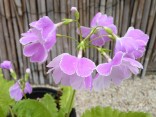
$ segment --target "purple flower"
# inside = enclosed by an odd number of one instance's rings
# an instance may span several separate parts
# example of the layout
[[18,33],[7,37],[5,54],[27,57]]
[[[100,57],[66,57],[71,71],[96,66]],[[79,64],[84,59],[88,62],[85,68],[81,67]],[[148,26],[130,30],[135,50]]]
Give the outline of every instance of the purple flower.
[[20,101],[24,95],[24,94],[29,93],[29,94],[32,93],[32,89],[31,85],[27,82],[25,84],[24,93],[22,90],[20,85],[20,81],[17,81],[11,88],[10,86],[10,90],[9,90],[11,98],[15,100],[16,101]]
[[11,61],[8,61],[7,60],[3,61],[0,65],[0,68],[9,70],[12,69],[12,65]]
[[126,53],[126,56],[132,58],[137,59],[142,57],[145,51],[145,46],[146,46],[149,39],[149,36],[140,30],[139,29],[135,29],[132,27],[130,27],[124,37],[119,38],[118,36],[116,39],[115,53],[116,52],[121,51]]
[[30,84],[28,83],[30,82],[26,82],[25,84],[24,93],[27,94],[27,93],[31,94],[32,92],[32,88]]
[[48,73],[52,71],[52,75],[54,80],[56,84],[61,83],[63,85],[71,86],[75,89],[87,88],[91,88],[92,83],[92,79],[91,75],[93,71],[95,68],[95,63],[90,60],[86,58],[78,58],[74,56],[70,55],[66,53],[62,54],[53,59],[47,66],[48,67],[51,69],[48,72]]
[[117,52],[112,60],[107,63],[102,64],[98,65],[96,69],[98,73],[96,77],[95,77],[93,82],[93,86],[95,90],[98,90],[109,87],[111,82],[111,80],[114,84],[118,85],[121,84],[121,81],[130,77],[132,73],[134,74],[138,74],[139,72],[139,68],[141,68],[142,70],[143,67],[139,62],[131,58],[127,58],[124,53],[120,51],[121,52]]
[[23,37],[20,39],[20,43],[25,46],[24,47],[23,52],[26,57],[30,57],[30,61],[33,62],[37,62],[41,63],[45,61],[47,59],[48,53],[49,51],[56,42],[56,28],[57,26],[51,21],[49,17],[45,16],[41,18],[37,21],[33,21],[35,22],[30,23],[30,25],[32,28],[27,32],[22,34]]
[[[115,25],[113,23],[113,18],[111,16],[103,15],[103,14],[99,12],[99,13],[96,14],[93,18],[90,25],[91,25],[91,28],[82,26],[81,27],[82,38],[83,36],[84,38],[88,36],[91,31],[91,29],[96,27],[99,26],[101,26],[109,28],[113,31],[114,35],[115,34],[117,33],[117,29]],[[95,32],[90,38],[92,42],[93,45],[98,46],[102,46],[106,43],[104,42],[110,41],[110,38],[107,36],[108,34],[103,28],[99,27]],[[79,30],[78,33],[80,34]]]

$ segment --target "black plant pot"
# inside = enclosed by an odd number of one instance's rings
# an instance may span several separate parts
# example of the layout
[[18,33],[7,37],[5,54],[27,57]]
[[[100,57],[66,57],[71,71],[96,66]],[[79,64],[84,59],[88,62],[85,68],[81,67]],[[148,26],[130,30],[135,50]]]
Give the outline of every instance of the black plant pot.
[[[58,91],[50,88],[40,87],[37,87],[33,88],[33,90],[31,94],[27,94],[27,96],[26,94],[27,98],[34,99],[41,98],[47,93],[51,95],[56,99],[60,99],[59,98],[61,95],[62,94]],[[70,117],[76,117],[76,113],[75,108],[73,108],[70,114]],[[10,117],[12,116],[7,116]]]

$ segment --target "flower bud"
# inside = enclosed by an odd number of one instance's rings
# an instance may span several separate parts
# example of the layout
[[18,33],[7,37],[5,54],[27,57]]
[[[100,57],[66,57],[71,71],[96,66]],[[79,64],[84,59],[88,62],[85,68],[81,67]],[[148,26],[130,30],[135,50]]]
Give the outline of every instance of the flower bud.
[[28,74],[30,74],[30,69],[28,67],[26,70],[27,75]]
[[12,69],[12,65],[11,61],[8,61],[7,60],[3,61],[0,65],[0,67],[3,69],[11,70]]
[[76,20],[79,20],[79,13],[76,7],[72,7],[71,9],[72,13],[74,13]]
[[77,12],[77,8],[75,7],[71,7],[71,11],[74,13]]
[[112,29],[108,28],[109,27],[104,27],[104,29],[108,34],[112,35],[113,33]]

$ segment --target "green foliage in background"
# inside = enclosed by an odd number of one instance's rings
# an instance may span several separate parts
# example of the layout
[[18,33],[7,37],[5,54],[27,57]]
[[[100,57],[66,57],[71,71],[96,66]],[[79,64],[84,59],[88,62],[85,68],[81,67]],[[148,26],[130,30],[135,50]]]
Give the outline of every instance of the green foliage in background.
[[98,106],[96,107],[89,109],[91,110],[87,110],[83,113],[82,117],[152,117],[149,113],[139,112],[122,112],[118,110],[115,109],[114,111],[111,107],[102,107]]
[[56,117],[58,116],[58,110],[55,100],[51,95],[47,94],[43,95],[45,96],[39,101],[46,107],[46,109],[50,112],[51,116]]
[[9,112],[9,111],[11,107],[11,106],[15,104],[15,101],[14,100],[10,98],[9,92],[9,88],[15,83],[13,81],[9,81],[3,78],[3,75],[1,69],[0,70],[0,117],[6,117]]
[[55,117],[53,116],[52,116],[50,112],[45,105],[38,101],[39,100],[25,99],[27,100],[23,100],[19,102],[13,107],[13,111],[17,116],[18,117]]
[[68,117],[72,109],[73,105],[73,99],[72,99],[75,92],[72,88],[68,86],[69,87],[63,87],[62,90],[62,96],[60,97],[60,101],[59,102],[60,108],[58,117],[66,117],[67,116]]

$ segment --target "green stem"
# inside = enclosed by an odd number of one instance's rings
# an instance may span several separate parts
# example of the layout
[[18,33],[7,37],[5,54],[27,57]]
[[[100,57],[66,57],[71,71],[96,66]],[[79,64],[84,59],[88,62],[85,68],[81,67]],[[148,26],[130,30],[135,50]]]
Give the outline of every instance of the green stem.
[[66,117],[69,117],[70,116],[70,112],[71,112],[74,101],[76,90],[73,90],[73,94],[71,98],[70,105],[70,106],[71,111],[70,109]]
[[95,46],[91,45],[89,46],[92,47],[98,50],[102,56],[103,55],[108,61],[111,61],[111,59],[109,55],[108,55],[103,51],[102,53],[101,50],[99,49],[102,49]]
[[9,108],[11,115],[11,117],[14,117],[14,114],[10,106]]
[[89,35],[83,40],[89,39],[87,38],[91,38],[90,37],[96,30],[98,28],[102,27],[103,29],[103,26],[98,26],[94,28],[93,29],[90,33],[91,34],[87,34]]
[[80,33],[80,41],[84,40],[83,39],[82,36],[81,27],[80,29],[81,25],[78,21],[77,19],[77,21],[78,29]]
[[24,94],[24,99],[27,99],[26,94]]
[[90,42],[91,42],[100,38],[105,36],[109,36],[107,35],[101,35],[89,41]]
[[65,35],[57,34],[58,37],[65,37],[73,40],[77,42],[78,42],[76,39],[70,36]]

